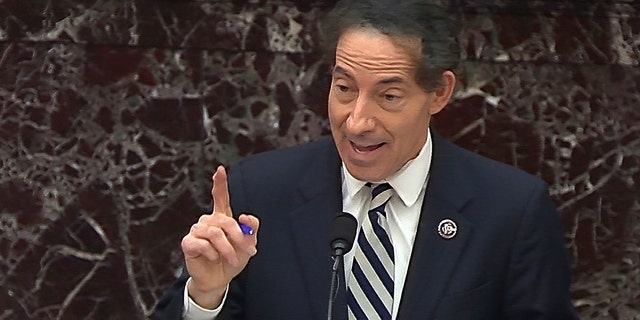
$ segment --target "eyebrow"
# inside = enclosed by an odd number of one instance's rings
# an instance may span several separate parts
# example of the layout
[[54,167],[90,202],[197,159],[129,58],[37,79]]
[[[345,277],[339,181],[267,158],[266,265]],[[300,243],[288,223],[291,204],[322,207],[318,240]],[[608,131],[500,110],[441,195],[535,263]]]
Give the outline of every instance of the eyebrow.
[[[396,83],[405,83],[406,81],[403,77],[397,76],[394,76],[382,79],[377,82],[377,85],[384,85]],[[352,80],[353,80],[353,76],[345,69],[339,66],[334,66],[333,70],[333,74],[337,73],[342,75]]]
[[337,73],[342,75],[346,77],[351,79],[353,78],[349,73],[348,71],[343,68],[339,66],[334,66],[333,71],[332,73],[335,74]]

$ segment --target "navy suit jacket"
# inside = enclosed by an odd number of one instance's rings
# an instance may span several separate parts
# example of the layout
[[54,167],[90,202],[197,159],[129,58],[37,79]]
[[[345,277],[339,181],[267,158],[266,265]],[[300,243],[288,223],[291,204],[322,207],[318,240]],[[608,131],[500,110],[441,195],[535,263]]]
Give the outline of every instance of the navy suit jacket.
[[[533,176],[511,167],[464,150],[433,134],[433,156],[425,198],[397,319],[449,319],[454,320],[477,319],[577,319],[568,294],[570,272],[562,225],[545,183]],[[233,166],[229,173],[230,198],[234,214],[249,212],[260,218],[261,226],[258,235],[258,252],[231,285],[220,319],[326,319],[332,261],[329,246],[329,229],[331,220],[342,211],[341,176],[341,162],[332,139],[325,138],[311,144],[268,152],[250,157]],[[167,292],[155,309],[158,319],[179,319],[182,311],[184,284],[188,276],[184,273]],[[455,238],[445,239],[438,235],[437,226],[444,219],[452,219],[458,227]],[[334,319],[346,319],[343,279],[334,309]]]

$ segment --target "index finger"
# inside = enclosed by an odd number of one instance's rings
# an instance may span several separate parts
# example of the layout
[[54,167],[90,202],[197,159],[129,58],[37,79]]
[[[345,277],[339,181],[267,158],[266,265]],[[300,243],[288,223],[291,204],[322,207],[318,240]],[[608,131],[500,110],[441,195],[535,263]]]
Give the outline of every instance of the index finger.
[[223,213],[228,216],[232,218],[232,211],[230,205],[226,169],[222,166],[218,166],[218,167],[212,178],[213,184],[212,188],[211,193],[213,200],[213,214],[218,212]]

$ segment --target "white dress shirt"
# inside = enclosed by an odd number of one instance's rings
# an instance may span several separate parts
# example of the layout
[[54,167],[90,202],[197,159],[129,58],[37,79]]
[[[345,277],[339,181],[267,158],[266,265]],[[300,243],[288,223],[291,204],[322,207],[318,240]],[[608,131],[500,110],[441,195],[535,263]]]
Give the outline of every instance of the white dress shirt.
[[[392,319],[396,319],[416,233],[425,192],[432,156],[432,146],[431,133],[428,134],[427,140],[417,157],[407,162],[400,170],[384,181],[370,181],[374,183],[388,183],[394,188],[394,193],[385,208],[390,229],[390,235],[394,248],[395,263],[394,292]],[[342,164],[342,185],[343,211],[352,214],[358,221],[358,233],[362,221],[366,217],[371,199],[370,188],[365,187],[366,181],[356,180]],[[221,305],[216,310],[209,310],[199,307],[188,295],[187,286],[185,286],[184,297],[184,320],[213,320],[219,314],[226,299],[226,292]],[[344,256],[345,279],[348,286],[357,241],[353,249]]]
[[[425,192],[432,155],[432,148],[431,135],[429,134],[426,142],[418,156],[405,164],[400,170],[384,181],[371,181],[376,184],[387,182],[394,188],[394,194],[385,207],[386,215],[390,230],[390,236],[394,249],[394,260],[395,268],[392,319],[396,319],[416,233]],[[371,189],[365,186],[366,182],[355,179],[343,165],[343,210],[353,215],[358,221],[358,233],[362,222],[366,218],[371,198]],[[355,252],[357,247],[357,241],[354,241],[354,248],[347,253],[344,258],[345,279],[348,286]]]

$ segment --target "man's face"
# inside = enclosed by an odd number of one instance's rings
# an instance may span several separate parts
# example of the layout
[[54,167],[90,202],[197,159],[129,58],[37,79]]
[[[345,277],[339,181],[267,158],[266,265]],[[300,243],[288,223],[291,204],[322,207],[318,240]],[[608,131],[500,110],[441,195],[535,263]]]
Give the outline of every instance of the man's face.
[[420,48],[419,42],[408,39],[393,41],[390,37],[370,29],[350,29],[341,36],[336,49],[336,59],[329,96],[329,117],[332,134],[341,157],[352,176],[363,181],[378,181],[388,178],[410,160],[416,157],[426,141],[430,116],[445,107],[437,93],[424,91],[415,80],[416,61]]

